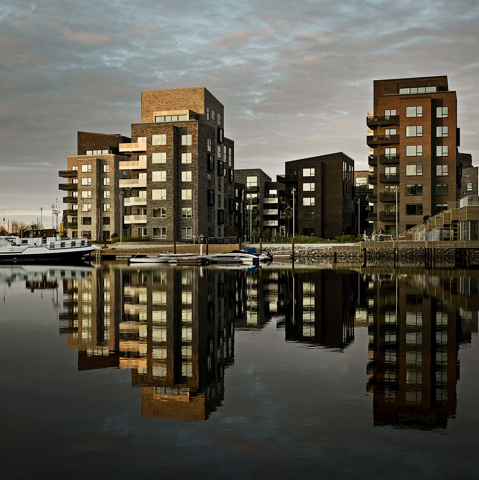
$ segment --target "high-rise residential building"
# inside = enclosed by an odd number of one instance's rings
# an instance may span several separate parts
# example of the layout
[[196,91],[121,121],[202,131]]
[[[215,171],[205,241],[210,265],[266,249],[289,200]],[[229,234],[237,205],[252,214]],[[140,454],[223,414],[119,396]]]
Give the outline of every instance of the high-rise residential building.
[[[370,179],[370,183],[375,185],[373,201],[376,205],[374,219],[374,228],[378,231],[381,227],[388,233],[395,234],[397,220],[400,233],[423,221],[423,217],[434,215],[448,208],[448,203],[456,201],[461,183],[460,172],[458,168],[458,147],[460,143],[459,129],[457,127],[457,105],[456,92],[449,90],[447,76],[407,78],[374,81],[374,113],[367,118],[367,124],[374,134],[367,136],[367,143],[373,150],[369,158],[369,164],[373,169],[373,175]],[[399,194],[396,201],[396,188]]]
[[115,234],[120,235],[121,223],[119,180],[125,176],[118,168],[119,164],[129,159],[118,154],[120,143],[131,140],[121,135],[115,135],[85,132],[78,132],[77,155],[68,157],[68,170],[58,172],[59,176],[67,179],[67,183],[59,185],[60,190],[66,190],[67,196],[62,199],[68,206],[64,213],[64,229],[68,236],[75,237],[81,236],[95,240],[110,240]]
[[234,142],[224,137],[224,107],[205,87],[195,88],[143,91],[141,95],[141,122],[130,125],[132,143],[120,144],[120,152],[131,156],[128,161],[120,162],[119,169],[131,173],[131,179],[120,181],[120,188],[127,189],[130,193],[124,205],[131,208],[131,214],[125,216],[125,224],[131,226],[132,236],[143,236],[171,241],[175,239],[187,240],[201,236],[224,236],[228,225],[234,223]]

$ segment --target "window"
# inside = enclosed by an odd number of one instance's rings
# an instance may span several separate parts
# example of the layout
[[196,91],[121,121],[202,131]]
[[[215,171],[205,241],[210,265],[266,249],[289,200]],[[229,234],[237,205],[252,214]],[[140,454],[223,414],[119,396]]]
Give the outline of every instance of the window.
[[137,139],[137,143],[147,143],[147,138],[145,137],[138,137]]
[[85,173],[86,172],[91,172],[91,165],[89,164],[83,164],[81,167],[81,172]]
[[315,206],[315,198],[313,197],[304,197],[303,200],[303,206]]
[[152,192],[152,200],[165,200],[167,199],[166,190],[167,189],[153,189]]
[[437,165],[436,168],[436,176],[448,176],[448,165]]
[[92,224],[92,220],[91,217],[82,217],[82,222],[81,220],[82,225],[90,225]]
[[103,194],[103,198],[106,199],[110,199],[110,191],[104,191]]
[[106,186],[110,186],[110,178],[104,178],[103,181],[103,185]]
[[436,107],[436,118],[447,118],[448,116],[448,107]]
[[395,185],[385,185],[384,190],[385,193],[395,193],[397,191],[398,187]]
[[215,120],[215,110],[211,110],[211,119],[214,120]]
[[423,152],[423,150],[422,145],[407,145],[406,148],[406,156],[422,156]]
[[217,157],[220,158],[221,158],[221,146],[218,145],[217,148]]
[[182,218],[191,218],[192,216],[192,208],[182,208]]
[[160,135],[152,135],[152,145],[166,145],[166,134],[162,134]]
[[303,177],[308,177],[315,176],[315,168],[303,168]]
[[210,152],[211,152],[212,148],[212,140],[213,139],[209,138],[207,140],[207,151]]
[[147,155],[138,155],[138,161],[145,161],[146,163],[147,159]]
[[406,176],[422,176],[423,172],[423,168],[422,164],[417,164],[419,165],[406,165]]
[[181,232],[181,238],[184,239],[191,239],[192,237],[192,227],[182,227]]
[[466,185],[466,191],[468,192],[472,192],[473,190],[473,184],[472,182],[468,182]]
[[80,180],[82,180],[81,183],[82,186],[90,186],[91,184],[91,177],[84,177]]
[[305,221],[314,221],[315,219],[315,212],[313,211],[311,212],[303,212],[302,217],[304,222]]
[[188,115],[184,114],[180,115],[176,115],[160,116],[155,116],[155,122],[166,122],[187,121],[188,119]]
[[165,182],[166,180],[166,171],[153,171],[152,174],[152,181],[155,182]]
[[217,122],[218,126],[221,126],[221,115],[219,112],[218,115]]
[[436,156],[440,156],[438,157],[444,156],[448,156],[448,146],[446,145],[444,146],[436,146]]
[[424,86],[422,87],[414,87],[400,88],[399,91],[400,94],[408,94],[427,93],[433,93],[437,91],[437,87],[435,86]]
[[386,147],[385,150],[385,158],[392,158],[396,157],[397,153],[396,147]]
[[72,171],[78,171],[78,166],[72,166]]
[[387,178],[391,178],[396,176],[397,172],[397,170],[395,166],[391,167],[385,167],[385,177]]
[[192,190],[190,189],[182,189],[181,194],[181,199],[184,200],[191,200],[192,198]]
[[153,228],[153,238],[167,239],[166,238],[167,234],[166,231],[166,227],[162,227],[158,228]]
[[387,109],[389,110],[385,110],[385,116],[387,117],[392,116],[396,116],[397,114],[396,110],[394,109]]
[[146,198],[147,196],[147,191],[145,190],[139,190],[138,193],[138,197],[141,198]]
[[103,172],[105,173],[109,173],[110,171],[110,165],[103,165]]
[[157,153],[152,153],[152,163],[156,164],[161,163],[166,163],[166,153],[164,152],[155,152]]
[[78,198],[78,191],[72,191],[74,192],[70,192],[72,193],[72,197],[74,198]]
[[182,153],[181,158],[182,160],[182,164],[191,164],[192,162],[192,153]]
[[422,137],[423,135],[423,127],[421,126],[407,126],[406,129],[406,137]]
[[232,148],[229,147],[228,150],[228,162],[229,166],[232,166]]
[[248,176],[246,179],[246,186],[249,187],[257,187],[258,183],[258,177],[256,176]]
[[166,218],[166,207],[160,207],[152,210],[152,216],[155,218]]
[[307,191],[307,192],[311,191],[315,191],[315,183],[303,183],[303,191]]
[[185,171],[181,172],[182,181],[185,182],[191,182],[192,180],[192,172],[190,171]]
[[78,179],[72,179],[72,184],[78,184]]
[[82,212],[91,212],[92,209],[91,204],[87,203],[83,203],[82,206]]
[[110,225],[110,219],[111,221],[110,217],[103,217],[102,221],[103,225]]
[[410,117],[408,118],[415,117],[422,117],[423,115],[423,107],[421,106],[413,106],[409,107],[406,107],[406,117]]
[[389,128],[385,129],[385,136],[387,136],[396,135],[397,133],[397,132],[396,128]]
[[448,184],[437,184],[436,187],[436,194],[437,196],[441,196],[448,195]]
[[448,126],[437,126],[436,129],[436,136],[439,138],[444,137],[448,137]]
[[423,195],[423,185],[421,184],[409,184],[411,185],[406,185],[406,195],[409,196]]
[[448,204],[446,203],[444,204],[436,204],[436,213],[440,213],[440,212],[448,209]]
[[181,145],[182,144],[184,146],[192,145],[192,136],[190,135],[182,135],[181,139],[182,139]]
[[209,107],[207,107],[206,112],[206,119],[209,120],[210,120],[210,111]]
[[423,213],[423,205],[421,204],[406,204],[406,215],[422,215]]
[[110,212],[110,204],[103,204],[103,212]]
[[396,205],[390,204],[392,205],[385,205],[384,207],[386,215],[395,215],[396,211]]
[[88,199],[92,197],[92,192],[88,190],[89,191],[82,191],[81,194],[81,198],[86,199]]

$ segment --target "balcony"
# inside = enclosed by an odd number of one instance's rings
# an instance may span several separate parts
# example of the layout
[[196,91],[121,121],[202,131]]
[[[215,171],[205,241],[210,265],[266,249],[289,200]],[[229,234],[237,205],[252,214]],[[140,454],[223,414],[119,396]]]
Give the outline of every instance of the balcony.
[[278,202],[278,198],[264,198],[263,201],[264,204],[277,204]]
[[66,183],[68,184],[59,184],[59,188],[60,190],[69,191],[74,191],[78,190],[78,184],[70,183]]
[[264,209],[263,211],[263,215],[278,215],[279,211],[278,209]]
[[377,183],[377,175],[373,175],[369,177],[369,184],[372,185],[376,185]]
[[370,193],[370,189],[371,190],[367,184],[363,184],[365,185],[356,185],[355,188],[355,193],[356,195],[361,194],[366,194]]
[[398,183],[399,181],[399,175],[397,174],[380,174],[379,177],[379,181],[382,183]]
[[367,217],[368,221],[377,221],[377,213],[375,212],[368,212],[368,213]]
[[368,201],[372,203],[376,203],[377,201],[377,193],[373,193],[371,190],[371,193],[368,194],[367,199]]
[[68,209],[64,210],[63,209],[63,214],[69,216],[78,216],[78,210]]
[[77,178],[78,176],[78,170],[67,170],[65,171],[59,171],[59,176],[65,178]]
[[[379,213],[379,220],[383,222],[395,222],[396,220],[396,212],[385,212],[383,211]],[[398,216],[398,221],[399,219],[399,214]]]
[[124,218],[124,224],[146,224],[147,222],[147,216],[145,215],[125,215]]
[[400,125],[400,118],[397,114],[393,116],[381,116],[367,117],[367,126],[370,128],[374,128],[378,126],[399,125]]
[[143,142],[139,142],[141,143],[120,143],[119,146],[119,152],[145,152],[147,149],[147,143]]
[[140,160],[142,161],[120,161],[119,164],[119,170],[146,170],[147,166],[147,162],[144,160]]
[[367,145],[371,147],[375,147],[381,145],[399,144],[399,135],[376,135],[372,136],[367,136]]
[[78,197],[68,196],[67,197],[63,197],[63,203],[78,203]]
[[146,188],[147,184],[147,179],[126,179],[124,180],[119,180],[119,187],[122,188]]
[[379,200],[382,202],[387,203],[396,202],[396,194],[394,193],[380,193],[379,196]]
[[263,226],[267,227],[274,226],[278,226],[278,221],[276,220],[267,220],[263,222]]
[[255,193],[259,191],[258,186],[256,185],[247,185],[246,188],[246,192],[251,193]]
[[131,197],[129,198],[125,198],[124,202],[124,206],[126,207],[141,206],[146,206],[147,204],[147,198],[145,197]]
[[74,222],[66,222],[64,226],[65,228],[70,229],[77,230],[78,228],[78,223]]
[[369,157],[368,155],[368,165],[371,166],[377,166],[378,162],[377,161],[377,157],[375,156],[370,155]]
[[398,155],[389,155],[381,154],[383,155],[379,155],[379,163],[385,165],[394,164],[398,164],[400,160],[400,156]]

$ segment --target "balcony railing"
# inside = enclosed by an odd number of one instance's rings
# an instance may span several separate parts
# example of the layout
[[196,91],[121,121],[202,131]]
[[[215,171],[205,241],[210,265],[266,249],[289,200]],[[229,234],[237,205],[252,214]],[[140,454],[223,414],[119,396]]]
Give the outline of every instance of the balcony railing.
[[119,164],[119,170],[146,170],[147,166],[147,162],[144,160],[140,160],[142,161],[120,161]]
[[69,216],[78,216],[78,210],[68,209],[64,210],[63,209],[63,214]]
[[246,187],[246,191],[250,193],[255,193],[259,190],[257,185],[247,185]]
[[368,194],[367,199],[368,201],[372,203],[376,203],[377,201],[377,193],[374,193],[372,192]]
[[383,155],[379,155],[379,163],[382,164],[398,164],[400,160],[400,156],[398,155],[389,155],[381,154]]
[[278,202],[278,198],[264,198],[263,201],[264,204],[277,204]]
[[278,209],[264,209],[263,211],[263,215],[278,215],[279,212]]
[[365,184],[361,185],[356,185],[355,188],[355,193],[358,194],[368,194],[370,191],[369,185]]
[[[395,222],[396,220],[396,212],[387,212],[383,211],[379,213],[379,220],[385,222]],[[399,213],[398,215],[398,220],[399,218]]]
[[397,174],[380,174],[379,177],[379,181],[382,183],[398,183],[399,181],[399,175]]
[[396,194],[394,193],[380,193],[379,196],[379,200],[382,202],[395,202],[396,200]]
[[78,177],[78,170],[67,170],[65,171],[59,171],[59,176],[65,178],[74,178]]
[[263,222],[263,226],[269,227],[270,226],[278,226],[278,221],[276,220],[267,220]]
[[67,197],[63,197],[63,203],[78,203],[78,197],[68,196]]
[[59,184],[59,188],[60,190],[69,191],[74,191],[78,190],[78,184],[70,183],[66,183],[68,184]]
[[377,183],[377,175],[373,175],[369,177],[369,184],[374,185],[378,184]]
[[145,215],[125,215],[124,218],[124,223],[127,224],[146,224],[147,222],[147,216]]
[[128,198],[125,198],[124,202],[124,206],[126,207],[130,206],[142,206],[147,205],[147,198],[145,197],[132,197]]
[[373,136],[367,136],[367,143],[370,147],[374,147],[379,145],[398,144],[399,142],[399,135],[375,135]]
[[78,229],[78,223],[74,222],[68,222],[65,224],[65,228],[70,229],[74,229],[74,230]]
[[377,219],[377,213],[375,212],[368,212],[367,219],[368,217],[368,221],[376,221]]
[[395,125],[399,125],[400,123],[400,117],[397,115],[394,115],[390,116],[381,116],[367,117],[367,125],[369,128],[373,128],[379,126]]
[[368,165],[371,166],[377,166],[377,157],[375,156],[370,155],[369,157],[368,155]]
[[119,152],[142,152],[147,150],[147,143],[145,142],[142,142],[138,143],[120,143],[119,146]]
[[119,180],[119,187],[122,188],[146,188],[147,184],[147,179],[125,179],[123,180]]

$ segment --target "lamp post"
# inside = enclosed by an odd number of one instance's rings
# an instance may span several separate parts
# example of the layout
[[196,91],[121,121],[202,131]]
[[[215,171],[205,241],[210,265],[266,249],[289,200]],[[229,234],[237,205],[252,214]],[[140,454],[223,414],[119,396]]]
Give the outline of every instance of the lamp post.
[[120,189],[120,246],[122,243],[123,223],[123,190]]
[[396,213],[395,211],[396,217],[396,238],[398,238],[398,192],[399,188],[397,185],[396,190]]
[[296,189],[294,188],[292,188],[293,200],[293,234],[292,236],[294,239],[295,235],[295,193]]
[[250,235],[249,237],[251,243],[252,233],[252,195],[250,192]]

